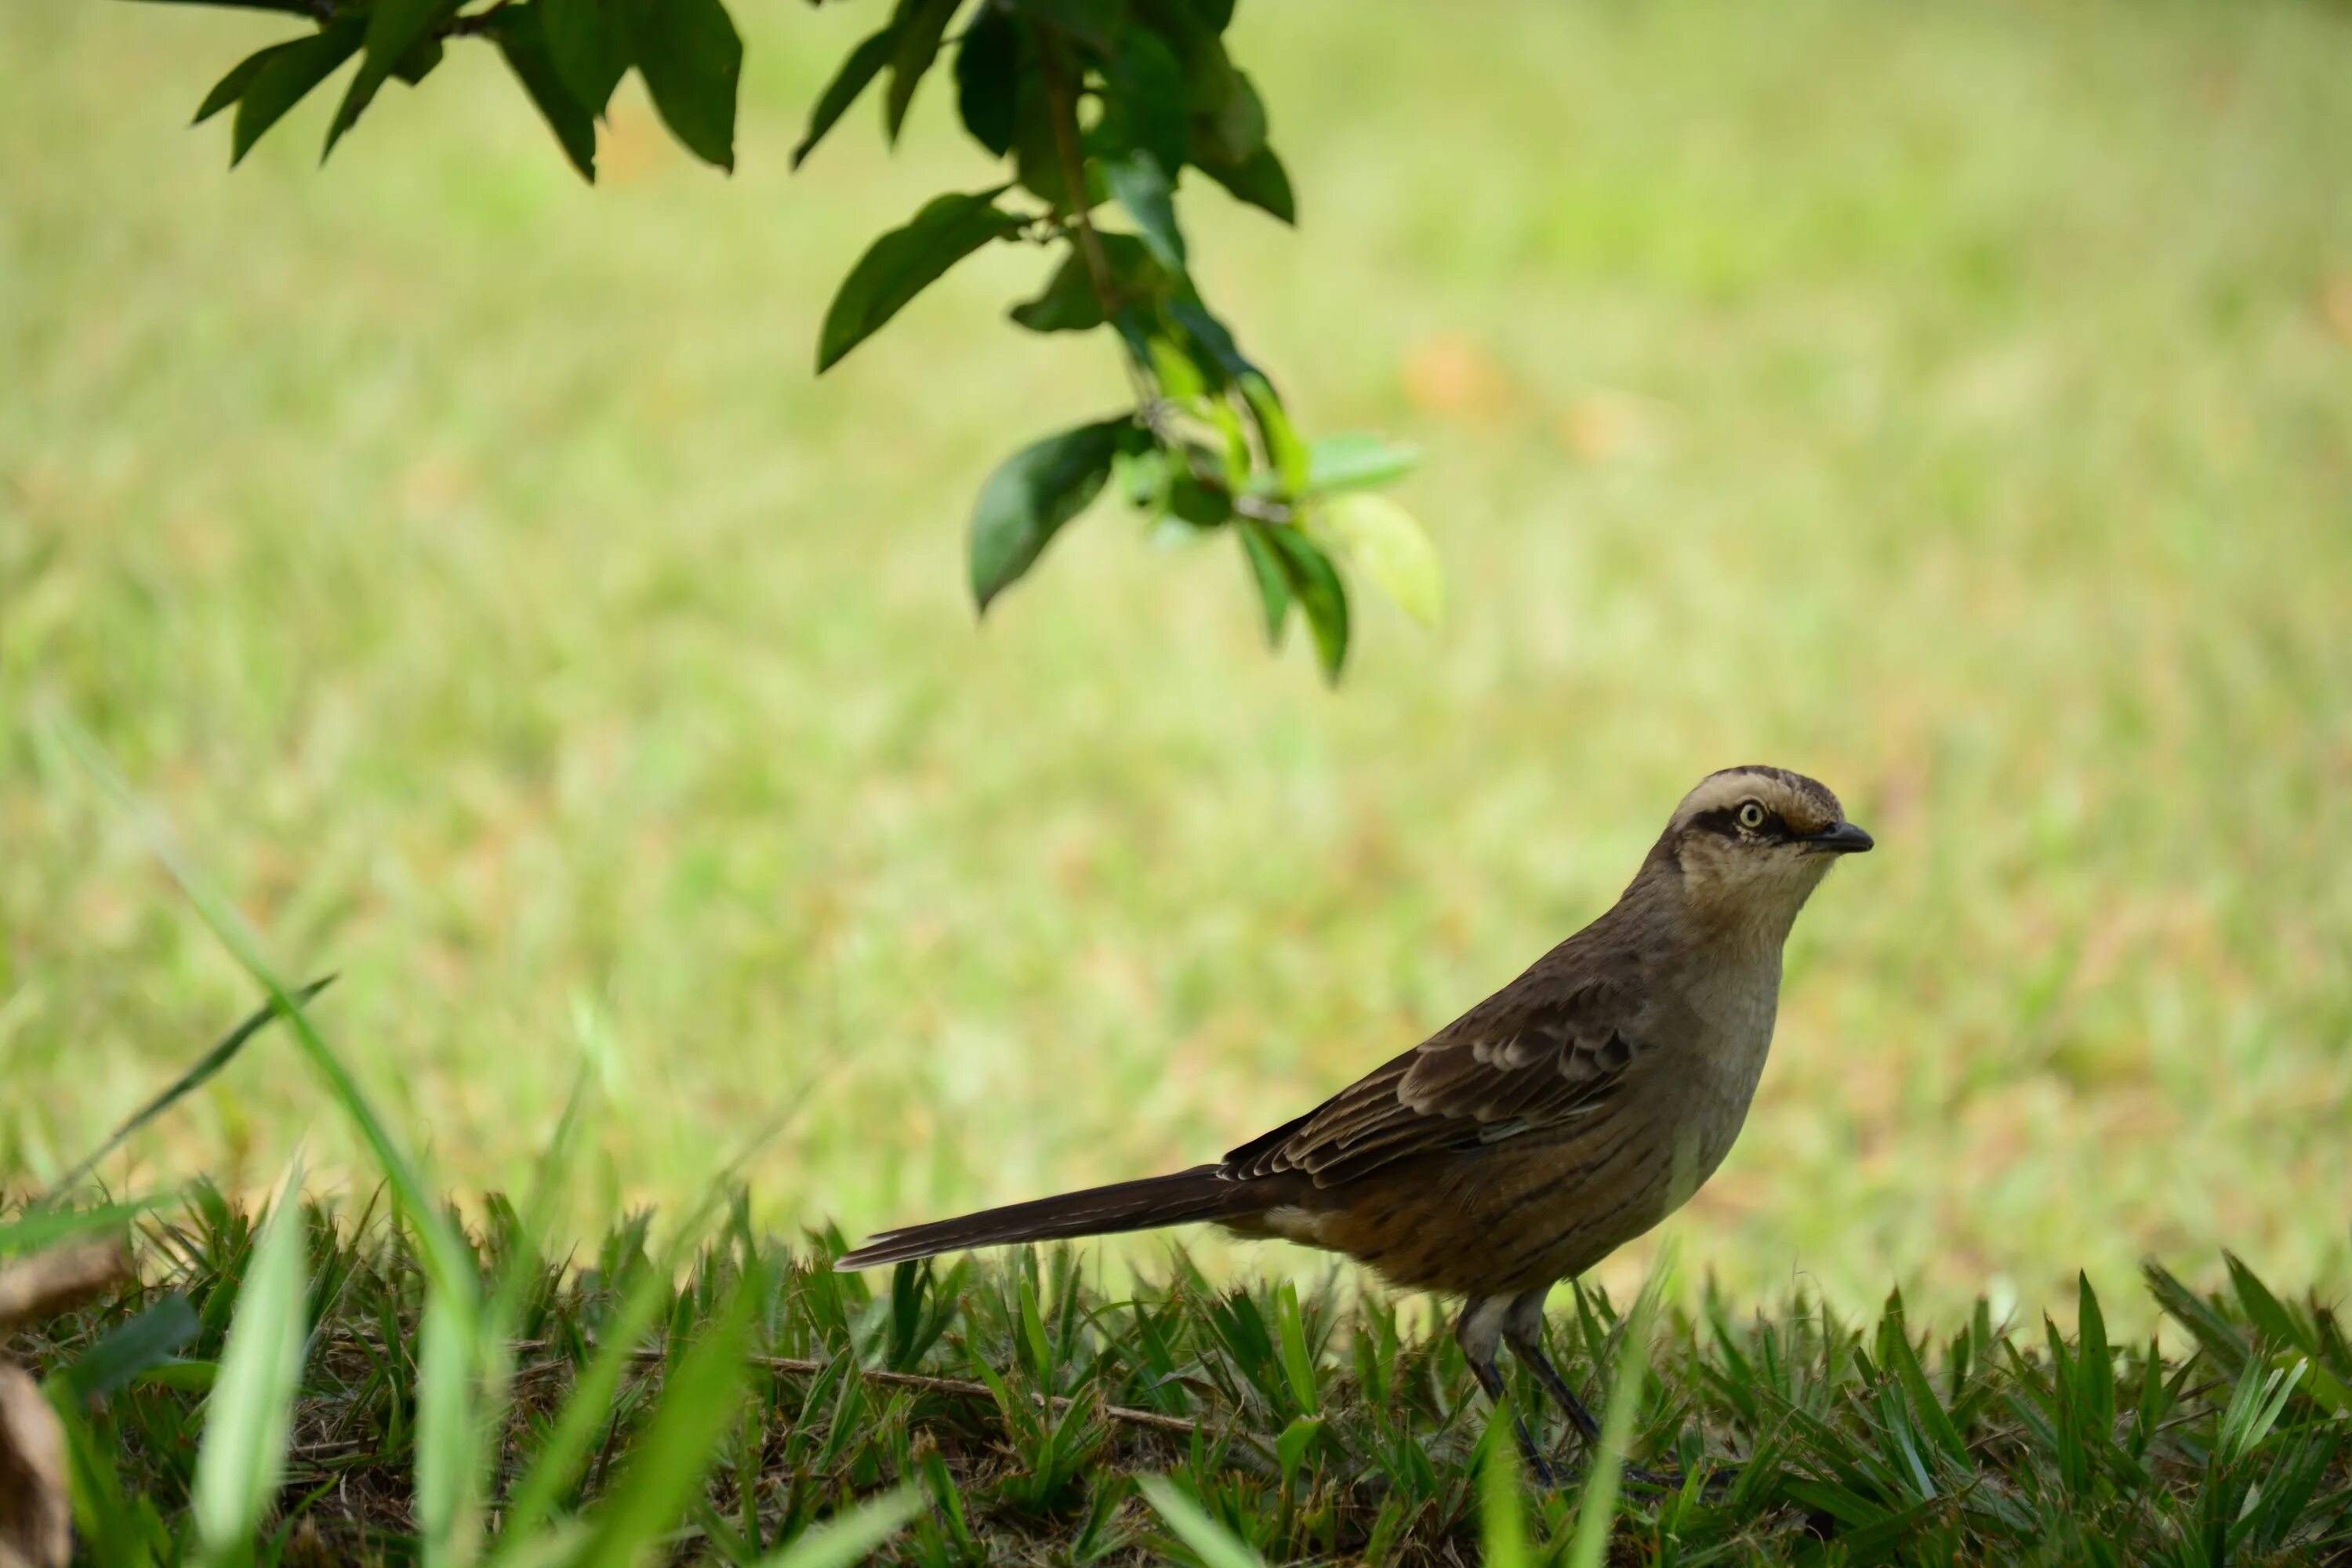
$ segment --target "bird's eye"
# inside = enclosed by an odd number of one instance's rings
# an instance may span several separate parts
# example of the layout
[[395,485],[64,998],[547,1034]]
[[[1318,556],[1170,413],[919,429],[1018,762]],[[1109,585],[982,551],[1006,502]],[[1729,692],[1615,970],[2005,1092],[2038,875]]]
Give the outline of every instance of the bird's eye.
[[1738,809],[1737,820],[1741,827],[1752,831],[1763,826],[1766,816],[1764,809],[1759,802],[1751,800],[1742,804]]

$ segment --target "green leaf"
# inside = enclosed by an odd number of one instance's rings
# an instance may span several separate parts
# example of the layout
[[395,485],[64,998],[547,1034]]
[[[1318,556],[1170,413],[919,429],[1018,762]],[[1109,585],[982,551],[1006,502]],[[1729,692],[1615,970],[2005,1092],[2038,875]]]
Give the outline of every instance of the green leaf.
[[1163,1476],[1141,1475],[1135,1478],[1137,1487],[1181,1540],[1199,1556],[1205,1568],[1264,1568],[1263,1560]]
[[1423,457],[1419,447],[1369,433],[1346,433],[1318,439],[1309,445],[1307,495],[1324,496],[1346,490],[1374,488],[1391,483],[1417,468]]
[[948,194],[932,199],[909,223],[879,237],[856,263],[833,300],[821,331],[817,363],[819,373],[828,369],[959,261],[990,243],[1016,233],[1023,220],[994,206],[992,200],[1007,187],[969,195]]
[[1245,520],[1237,527],[1245,558],[1260,596],[1268,648],[1279,649],[1293,599],[1280,552],[1268,536],[1268,527],[1260,521]]
[[1185,246],[1172,208],[1172,196],[1166,173],[1150,150],[1136,148],[1115,159],[1104,160],[1101,165],[1109,194],[1130,214],[1156,260],[1171,272],[1182,273],[1186,266]]
[[238,1292],[215,1390],[209,1400],[190,1499],[202,1563],[220,1563],[249,1557],[257,1527],[283,1475],[292,1410],[300,1375],[306,1336],[306,1225],[299,1200],[302,1170],[299,1162],[289,1171],[255,1247]]
[[994,155],[1002,158],[1012,149],[1014,134],[1021,42],[1016,26],[1006,12],[988,6],[966,27],[960,43],[955,68],[960,116],[968,132]]
[[366,25],[362,64],[350,85],[327,135],[325,148],[328,153],[363,113],[384,81],[390,78],[411,49],[458,8],[459,0],[374,0],[365,12]]
[[1121,32],[1117,47],[1105,67],[1105,118],[1096,139],[1101,150],[1111,155],[1136,150],[1150,152],[1162,171],[1180,170],[1190,153],[1191,133],[1182,67],[1160,36],[1140,25],[1130,25]]
[[1006,0],[1009,8],[1029,20],[1058,33],[1098,54],[1110,51],[1124,6],[1117,0]]
[[1289,1487],[1307,1454],[1322,1433],[1325,1424],[1319,1416],[1302,1415],[1290,1422],[1277,1439],[1276,1447],[1277,1464],[1286,1487]]
[[446,52],[441,38],[428,35],[420,37],[397,58],[393,68],[393,76],[411,87],[420,84],[444,59]]
[[583,178],[593,184],[596,135],[593,113],[570,89],[553,55],[547,34],[553,14],[544,9],[551,0],[540,0],[503,12],[495,36],[502,57],[555,135],[568,160]]
[[1297,225],[1296,198],[1286,169],[1270,144],[1262,144],[1248,159],[1237,163],[1196,161],[1196,167],[1238,199],[1264,210],[1286,224]]
[[1055,533],[1093,501],[1107,479],[1114,454],[1144,434],[1125,416],[1076,427],[1035,442],[1014,454],[992,473],[982,486],[972,516],[970,543],[971,581],[974,598],[983,614],[994,598],[1030,569]]
[[1344,664],[1349,637],[1349,617],[1345,590],[1328,557],[1300,530],[1293,526],[1274,526],[1265,531],[1276,547],[1287,588],[1307,618],[1327,680],[1336,684]]
[[1258,427],[1262,440],[1281,480],[1284,493],[1293,498],[1305,493],[1310,474],[1311,458],[1308,448],[1299,438],[1276,392],[1265,375],[1254,370],[1244,373],[1236,379]]
[[[1011,309],[1011,320],[1030,330],[1042,332],[1092,330],[1106,320],[1089,265],[1074,242],[1041,294]],[[1139,238],[1120,233],[1097,235],[1114,292],[1121,303],[1158,298],[1165,292],[1171,281]]]
[[922,1507],[922,1494],[912,1487],[904,1487],[868,1500],[854,1510],[810,1529],[783,1550],[761,1560],[756,1568],[846,1568],[866,1561],[874,1549],[903,1528]]
[[1268,127],[1263,102],[1245,73],[1234,68],[1223,79],[1223,91],[1216,103],[1197,118],[1192,141],[1195,160],[1202,164],[1241,165],[1255,156],[1265,144]]
[[232,135],[232,165],[240,163],[249,149],[297,103],[359,50],[364,33],[364,19],[356,16],[339,19],[314,37],[268,53],[271,57],[257,68],[240,93]]
[[1386,497],[1366,493],[1346,494],[1320,505],[1316,513],[1323,530],[1342,549],[1375,588],[1426,627],[1441,622],[1444,611],[1444,573],[1435,552],[1422,527],[1409,511]]
[[734,161],[733,140],[742,50],[741,40],[720,0],[627,0],[627,34],[631,55],[661,118],[679,142],[702,160],[731,172]]
[[58,1373],[74,1399],[82,1402],[110,1394],[167,1362],[200,1331],[201,1323],[185,1296],[175,1291],[112,1330]]
[[757,1271],[739,1284],[703,1334],[668,1373],[659,1400],[633,1447],[630,1464],[599,1512],[592,1538],[577,1561],[580,1568],[629,1568],[643,1548],[677,1523],[708,1468],[715,1445],[734,1421],[745,1384],[745,1354],[755,1303],[762,1292]]
[[627,32],[621,17],[611,8],[621,0],[537,0],[539,25],[555,74],[572,101],[593,118],[604,115],[612,94],[630,64]]
[[797,169],[815,146],[862,94],[891,56],[897,37],[894,23],[875,31],[856,47],[824,90],[812,111],[808,128],[791,155],[792,166]]
[[961,0],[903,0],[891,26],[896,38],[889,64],[890,79],[886,97],[886,127],[888,140],[895,144],[917,89],[935,61],[945,30]]
[[289,51],[300,49],[313,40],[306,37],[267,47],[243,58],[219,79],[198,108],[191,123],[199,124],[238,101],[257,73],[273,59]]

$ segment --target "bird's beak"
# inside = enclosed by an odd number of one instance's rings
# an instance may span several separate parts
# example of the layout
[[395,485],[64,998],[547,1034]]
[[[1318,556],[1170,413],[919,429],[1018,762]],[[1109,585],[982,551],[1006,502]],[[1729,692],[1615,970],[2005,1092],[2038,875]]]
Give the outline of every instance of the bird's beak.
[[1874,841],[1870,834],[1853,823],[1842,821],[1821,832],[1808,837],[1807,841],[1816,852],[1839,855],[1869,851],[1874,847]]

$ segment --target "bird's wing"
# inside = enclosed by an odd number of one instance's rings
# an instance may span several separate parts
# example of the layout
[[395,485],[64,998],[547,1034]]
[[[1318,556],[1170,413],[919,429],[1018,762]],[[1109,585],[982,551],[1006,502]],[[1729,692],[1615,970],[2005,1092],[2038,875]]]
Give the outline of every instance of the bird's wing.
[[1244,1180],[1291,1172],[1307,1174],[1318,1186],[1336,1185],[1401,1158],[1445,1150],[1467,1149],[1594,1113],[1605,1105],[1643,1048],[1626,984],[1596,978],[1573,984],[1538,967],[1414,1049],[1387,1063],[1308,1113],[1230,1152],[1223,1169],[1230,1178]]

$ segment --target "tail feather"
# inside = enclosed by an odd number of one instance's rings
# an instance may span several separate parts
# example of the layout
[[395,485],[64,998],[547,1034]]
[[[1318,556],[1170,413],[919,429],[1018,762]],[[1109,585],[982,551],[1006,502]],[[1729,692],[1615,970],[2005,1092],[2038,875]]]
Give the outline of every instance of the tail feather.
[[970,1248],[1108,1235],[1222,1217],[1240,1208],[1255,1208],[1243,1195],[1247,1187],[1223,1174],[1218,1165],[1205,1164],[1179,1173],[1069,1193],[881,1233],[835,1261],[835,1269],[848,1270],[912,1260]]

